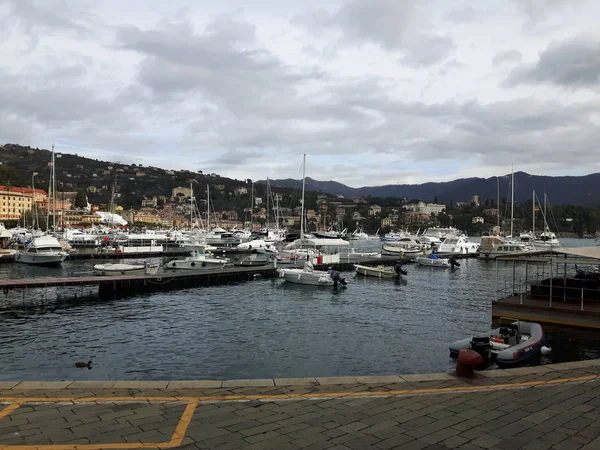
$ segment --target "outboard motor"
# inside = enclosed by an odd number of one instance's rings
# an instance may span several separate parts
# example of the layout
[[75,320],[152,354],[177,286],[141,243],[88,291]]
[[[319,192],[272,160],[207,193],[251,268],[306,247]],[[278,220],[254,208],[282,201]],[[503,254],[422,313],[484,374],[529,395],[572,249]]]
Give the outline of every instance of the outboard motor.
[[449,260],[448,260],[452,268],[459,267],[460,267],[460,264],[455,257],[450,257]]
[[485,363],[489,360],[491,346],[490,339],[487,335],[483,337],[473,337],[470,344],[470,348],[482,356]]
[[408,272],[402,268],[401,264],[399,263],[398,263],[394,266],[394,270],[396,274],[397,278],[401,275],[407,275]]
[[334,270],[328,270],[329,273],[334,282],[334,288],[338,288],[338,283],[344,286],[347,284],[345,278],[341,277],[340,273],[338,271]]

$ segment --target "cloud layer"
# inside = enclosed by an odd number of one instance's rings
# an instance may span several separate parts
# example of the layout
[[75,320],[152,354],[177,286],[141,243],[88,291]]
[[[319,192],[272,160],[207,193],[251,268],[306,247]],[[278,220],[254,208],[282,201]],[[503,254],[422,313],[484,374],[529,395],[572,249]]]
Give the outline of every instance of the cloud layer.
[[472,7],[470,2],[447,1],[347,0],[340,3],[307,2],[301,10],[268,0],[255,4],[175,1],[168,5],[155,1],[126,3],[111,1],[98,3],[63,0],[0,0],[0,143],[11,142],[48,148],[53,142],[59,149],[92,157],[173,168],[192,168],[242,179],[297,177],[302,153],[308,153],[310,177],[335,180],[354,186],[446,180],[462,176],[491,176],[515,168],[541,174],[576,174],[600,171],[597,153],[599,114],[600,37],[593,22],[600,9],[594,2],[580,1],[575,9],[558,0],[521,1]]

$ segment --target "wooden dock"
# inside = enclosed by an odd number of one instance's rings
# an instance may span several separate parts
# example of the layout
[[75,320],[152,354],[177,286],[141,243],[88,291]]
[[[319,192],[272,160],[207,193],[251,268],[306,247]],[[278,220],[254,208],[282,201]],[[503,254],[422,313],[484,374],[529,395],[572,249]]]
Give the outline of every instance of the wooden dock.
[[549,324],[585,328],[600,329],[600,291],[598,287],[598,281],[577,279],[561,277],[553,277],[552,279],[538,280],[527,283],[529,290],[524,292],[517,292],[513,295],[509,295],[492,302],[492,318],[507,317]]
[[217,270],[189,270],[182,272],[171,271],[150,275],[125,275],[103,276],[70,277],[60,278],[41,278],[6,280],[0,280],[0,288],[6,295],[9,291],[16,290],[43,289],[54,287],[74,288],[87,286],[97,288],[98,297],[106,299],[121,298],[138,294],[228,283],[252,280],[258,278],[272,278],[277,276],[276,269],[271,265],[255,267],[234,267]]

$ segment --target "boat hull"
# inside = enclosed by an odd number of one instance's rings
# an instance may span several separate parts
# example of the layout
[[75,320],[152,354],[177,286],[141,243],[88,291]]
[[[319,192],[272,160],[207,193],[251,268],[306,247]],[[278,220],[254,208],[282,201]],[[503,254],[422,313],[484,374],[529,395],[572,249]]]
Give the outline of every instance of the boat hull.
[[280,269],[280,275],[285,281],[296,284],[319,286],[334,286],[334,281],[328,273],[323,271],[316,271],[310,272],[299,269]]
[[426,257],[417,257],[416,260],[417,265],[429,267],[446,268],[450,268],[451,266],[450,262],[446,259],[439,258],[437,259],[433,259]]
[[359,265],[354,265],[357,274],[374,277],[382,279],[393,279],[398,276],[393,270],[387,269],[384,267],[375,267]]
[[50,266],[58,266],[62,264],[67,258],[68,254],[64,252],[58,252],[54,253],[45,254],[39,253],[15,253],[14,258],[15,262],[17,262],[31,265]]
[[133,275],[156,274],[158,270],[158,266],[147,266],[147,267],[138,265],[118,264],[103,264],[99,265],[95,265],[93,269],[95,275],[107,276],[124,275]]
[[165,266],[166,269],[175,270],[211,270],[220,269],[224,267],[227,261],[215,260],[217,261],[205,260],[193,261],[179,260],[169,261]]

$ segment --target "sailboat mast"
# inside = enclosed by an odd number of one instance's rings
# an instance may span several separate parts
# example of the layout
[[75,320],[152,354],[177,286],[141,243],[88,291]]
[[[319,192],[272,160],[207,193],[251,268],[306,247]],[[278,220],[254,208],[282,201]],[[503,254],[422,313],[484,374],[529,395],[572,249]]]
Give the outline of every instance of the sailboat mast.
[[512,239],[514,237],[513,233],[514,223],[514,165],[512,169],[511,184],[511,232],[510,234]]
[[532,238],[535,239],[535,206],[536,200],[535,189],[533,190],[532,209]]
[[190,183],[190,231],[192,231],[193,227],[193,215],[194,205],[193,186],[191,181]]
[[207,182],[207,230],[210,231],[210,200],[209,189],[209,185]]
[[253,218],[254,198],[254,182],[252,179],[251,188],[251,196],[250,215],[250,229],[252,233],[254,231],[253,224]]
[[302,184],[302,188],[301,211],[301,215],[300,222],[301,220],[300,228],[301,226],[300,233],[300,239],[304,239],[304,210],[305,188],[305,182],[306,160],[306,154],[303,154],[303,165]]
[[549,230],[548,224],[547,221],[547,195],[545,191],[544,194],[544,233]]
[[497,177],[497,201],[496,205],[497,213],[497,231],[499,235],[500,233],[500,194],[499,181],[499,177]]
[[270,190],[270,186],[268,176],[267,179],[267,187],[266,191],[267,199],[267,208],[266,221],[265,225],[266,225],[267,236],[268,236],[269,224],[269,204]]
[[53,206],[53,231],[56,232],[56,182],[55,161],[55,157],[54,144],[52,147],[52,184]]

